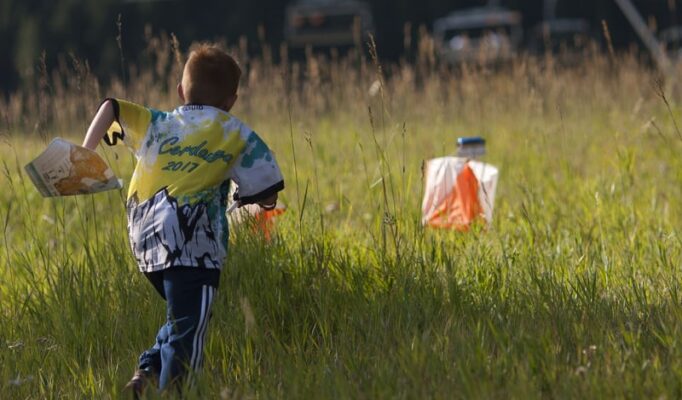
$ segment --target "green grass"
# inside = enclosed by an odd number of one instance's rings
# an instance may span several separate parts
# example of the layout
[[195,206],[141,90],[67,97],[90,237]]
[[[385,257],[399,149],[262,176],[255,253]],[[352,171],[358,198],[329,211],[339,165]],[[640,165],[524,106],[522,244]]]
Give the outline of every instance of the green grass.
[[[521,60],[504,70],[466,69],[455,74],[433,69],[388,67],[383,96],[366,94],[377,75],[373,65],[327,64],[301,66],[306,76],[288,93],[280,66],[254,64],[234,113],[252,125],[275,150],[288,182],[282,200],[289,206],[269,243],[242,227],[233,228],[229,255],[209,331],[204,370],[189,398],[678,398],[682,396],[682,356],[681,249],[682,143],[675,129],[677,86],[666,87],[670,111],[658,95],[651,73],[626,56],[613,65],[598,55],[569,70],[538,60]],[[77,142],[87,123],[79,103],[95,109],[97,95],[72,88],[64,94],[50,93],[41,114],[21,117],[31,99],[0,104],[5,117],[0,200],[0,222],[3,228],[0,279],[0,398],[118,398],[141,350],[150,345],[164,315],[164,305],[134,265],[125,234],[124,193],[112,192],[76,198],[42,200],[20,169],[46,145],[31,129],[31,121],[42,121],[35,130],[47,138],[64,134]],[[420,226],[421,161],[453,152],[456,136],[480,134],[489,139],[489,161],[501,170],[493,225],[464,234],[424,229]],[[152,77],[147,89],[113,86],[107,91],[164,107],[174,104],[162,77]],[[132,164],[126,150],[101,149],[119,175],[128,179]],[[71,118],[58,118],[49,110],[66,100]]]

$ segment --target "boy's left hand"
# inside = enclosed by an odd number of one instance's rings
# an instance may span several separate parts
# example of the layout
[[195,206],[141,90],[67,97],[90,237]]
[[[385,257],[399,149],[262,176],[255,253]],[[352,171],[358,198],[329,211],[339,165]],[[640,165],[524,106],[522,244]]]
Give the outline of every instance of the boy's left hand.
[[263,200],[256,203],[260,206],[260,207],[266,210],[271,210],[275,208],[277,203],[278,196],[277,193],[276,193],[266,199]]

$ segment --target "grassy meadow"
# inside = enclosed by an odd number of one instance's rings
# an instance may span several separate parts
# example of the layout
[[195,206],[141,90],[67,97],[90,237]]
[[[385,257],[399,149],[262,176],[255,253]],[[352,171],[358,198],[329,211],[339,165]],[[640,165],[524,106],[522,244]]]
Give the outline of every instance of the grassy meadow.
[[[204,369],[187,398],[257,399],[494,398],[682,398],[682,204],[682,135],[678,128],[682,88],[674,79],[659,83],[654,72],[630,54],[607,56],[588,51],[568,66],[556,59],[522,57],[500,68],[469,65],[450,69],[434,60],[426,42],[411,63],[377,65],[370,57],[309,56],[303,61],[272,64],[268,48],[260,58],[241,57],[245,72],[239,100],[232,112],[252,126],[276,152],[288,186],[281,196],[288,209],[280,219],[270,242],[243,226],[232,227],[230,250],[208,334]],[[0,101],[0,224],[0,399],[116,399],[131,376],[139,353],[150,345],[164,318],[164,304],[135,267],[126,236],[124,192],[115,191],[84,197],[42,199],[21,169],[56,135],[80,142],[101,98],[113,95],[166,110],[177,106],[175,91],[183,56],[170,38],[150,38],[148,51],[124,62],[121,75],[100,81],[90,73],[86,61],[65,57],[54,72],[39,68],[30,86]],[[463,233],[423,229],[420,222],[422,160],[454,153],[457,136],[482,135],[489,141],[486,161],[500,168],[494,220],[490,226]],[[134,161],[126,149],[99,147],[123,181],[128,181]]]

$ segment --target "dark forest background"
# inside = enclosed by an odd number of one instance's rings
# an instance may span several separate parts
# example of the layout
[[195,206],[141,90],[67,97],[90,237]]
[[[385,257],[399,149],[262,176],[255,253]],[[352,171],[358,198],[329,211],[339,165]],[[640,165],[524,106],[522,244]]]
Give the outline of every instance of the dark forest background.
[[[195,0],[0,0],[0,91],[8,92],[21,86],[22,82],[30,80],[41,67],[41,54],[45,54],[44,58],[47,70],[55,66],[60,56],[70,55],[87,60],[94,73],[101,77],[120,72],[120,56],[117,42],[119,17],[121,24],[121,40],[124,58],[131,59],[146,46],[145,34],[174,33],[184,50],[192,41],[221,39],[234,44],[242,36],[248,39],[250,51],[258,52],[258,25],[265,27],[265,40],[277,46],[283,39],[284,14],[288,1],[280,0],[203,1]],[[372,7],[380,56],[389,60],[396,60],[403,51],[403,26],[409,21],[415,29],[423,24],[429,31],[433,20],[455,10],[485,4],[482,0],[367,0]],[[597,36],[601,35],[601,21],[605,20],[608,24],[614,45],[621,49],[637,43],[637,38],[613,0],[559,0],[557,11],[558,17],[579,17],[587,19]],[[679,8],[674,0],[634,0],[635,5],[651,25],[655,24],[659,29],[676,24],[679,17]],[[542,0],[502,0],[503,5],[523,12],[525,29],[530,29],[542,19]]]

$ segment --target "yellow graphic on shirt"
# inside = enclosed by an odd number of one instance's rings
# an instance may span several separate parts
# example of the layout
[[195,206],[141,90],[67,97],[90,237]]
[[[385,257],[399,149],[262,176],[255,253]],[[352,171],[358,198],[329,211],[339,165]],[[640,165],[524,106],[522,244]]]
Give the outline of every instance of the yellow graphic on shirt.
[[164,137],[159,137],[156,142],[148,151],[155,153],[155,157],[149,157],[150,162],[146,160],[140,160],[137,165],[130,184],[129,197],[136,193],[140,202],[148,199],[161,189],[165,187],[170,196],[178,197],[195,193],[221,184],[227,177],[227,172],[239,155],[245,145],[238,130],[230,132],[224,137],[224,127],[216,120],[209,120],[201,124],[191,133],[184,135],[171,133]]

